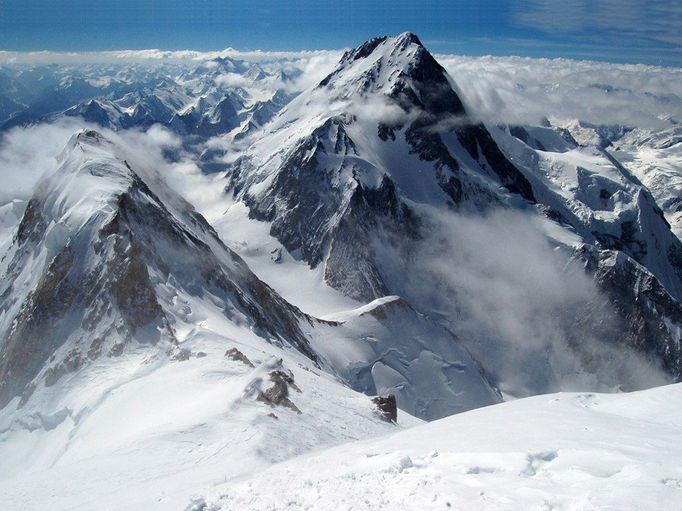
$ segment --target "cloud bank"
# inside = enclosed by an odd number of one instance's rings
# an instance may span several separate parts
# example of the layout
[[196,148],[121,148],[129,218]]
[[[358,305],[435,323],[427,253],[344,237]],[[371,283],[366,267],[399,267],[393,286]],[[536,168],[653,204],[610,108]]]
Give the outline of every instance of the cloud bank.
[[537,59],[518,57],[472,57],[448,55],[436,55],[437,59],[446,69],[454,81],[470,112],[483,120],[496,123],[521,124],[536,124],[544,118],[561,121],[577,119],[597,124],[612,124],[653,129],[669,128],[673,122],[682,122],[682,68],[617,64],[561,59]]
[[263,50],[243,51],[231,48],[222,50],[212,51],[178,50],[173,51],[156,49],[107,51],[95,52],[64,52],[42,51],[28,52],[0,51],[0,64],[78,64],[147,63],[151,65],[162,62],[198,62],[222,58],[229,58],[260,63],[294,61],[306,61],[320,58],[333,57],[338,61],[344,50],[267,51]]
[[178,135],[159,125],[154,125],[146,130],[131,129],[116,132],[75,118],[62,118],[50,123],[44,123],[24,128],[20,127],[14,128],[3,134],[0,140],[0,165],[4,185],[0,191],[0,205],[12,199],[29,199],[34,187],[44,173],[52,171],[58,166],[57,158],[64,149],[72,135],[84,129],[92,129],[100,132],[107,138],[122,146],[131,157],[134,163],[156,171],[166,178],[168,184],[194,204],[198,202],[206,203],[214,194],[216,199],[222,191],[221,187],[215,187],[215,194],[207,193],[212,187],[198,185],[207,183],[211,178],[203,175],[200,169],[195,162],[196,155],[186,152],[182,147],[182,140]]

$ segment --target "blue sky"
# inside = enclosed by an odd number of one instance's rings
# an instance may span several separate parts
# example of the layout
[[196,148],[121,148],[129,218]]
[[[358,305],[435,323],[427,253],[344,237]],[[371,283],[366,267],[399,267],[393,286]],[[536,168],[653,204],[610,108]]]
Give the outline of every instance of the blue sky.
[[83,51],[154,48],[211,50],[232,47],[242,50],[277,50],[332,49],[354,46],[372,36],[410,31],[416,32],[432,51],[442,53],[542,56],[672,65],[682,66],[682,2],[678,0],[398,0],[316,0],[253,0],[249,1],[187,0],[0,0],[0,50],[24,50]]

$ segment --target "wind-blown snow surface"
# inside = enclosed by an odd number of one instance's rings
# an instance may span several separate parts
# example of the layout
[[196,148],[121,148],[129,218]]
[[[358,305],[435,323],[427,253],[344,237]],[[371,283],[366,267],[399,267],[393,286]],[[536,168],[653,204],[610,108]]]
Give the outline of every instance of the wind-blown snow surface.
[[[232,328],[236,341],[199,327],[183,345],[193,353],[188,360],[165,363],[140,353],[119,359],[101,361],[88,372],[62,384],[62,395],[31,406],[43,410],[53,408],[53,413],[30,412],[17,419],[5,409],[0,418],[0,510],[95,510],[183,509],[193,494],[230,479],[263,470],[266,466],[313,449],[394,431],[396,427],[378,418],[368,397],[351,391],[311,365],[307,358],[266,344],[246,329]],[[258,388],[268,388],[267,373],[278,366],[277,359],[282,358],[284,368],[292,371],[299,391],[291,390],[290,399],[302,413],[282,407],[271,407],[254,399]],[[237,347],[254,363],[255,368],[223,356],[227,347]],[[398,427],[421,422],[401,412]]]
[[209,511],[283,509],[338,510],[342,509],[403,510],[453,509],[458,510],[645,510],[682,508],[682,412],[672,404],[682,399],[682,384],[633,393],[612,395],[576,393],[542,395],[471,411],[375,439],[349,444],[282,463],[246,479],[217,488],[205,498],[197,498],[190,509]]

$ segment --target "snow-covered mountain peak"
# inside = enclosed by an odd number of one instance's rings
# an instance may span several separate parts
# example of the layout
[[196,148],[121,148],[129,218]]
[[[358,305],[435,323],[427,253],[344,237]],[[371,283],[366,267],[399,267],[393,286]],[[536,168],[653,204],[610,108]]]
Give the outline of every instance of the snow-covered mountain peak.
[[58,162],[61,164],[70,157],[73,156],[74,151],[80,153],[89,153],[105,151],[112,151],[113,147],[112,142],[106,138],[100,133],[94,130],[83,130],[74,133],[62,151],[57,157]]
[[444,69],[426,49],[416,35],[407,32],[394,37],[381,37],[370,40],[353,50],[346,52],[333,72],[320,82],[319,87],[335,91],[339,98],[348,98],[355,94],[363,96],[373,93],[381,93],[391,97],[405,110],[417,108],[436,116],[443,114],[464,115],[463,105],[453,89]]
[[[228,169],[226,189],[250,208],[250,217],[272,223],[271,232],[291,253],[297,253],[313,267],[324,261],[326,282],[355,298],[369,301],[392,293],[383,281],[369,246],[373,231],[400,232],[403,240],[419,238],[414,203],[432,206],[483,209],[496,201],[535,200],[529,182],[502,153],[486,128],[468,117],[445,69],[427,51],[416,36],[408,33],[397,36],[374,39],[345,54],[334,71],[313,88],[301,93],[284,108],[246,152]],[[366,239],[362,247],[352,241],[361,232]]]
[[413,46],[413,49],[424,48],[420,40],[415,34],[409,32],[405,32],[394,37],[386,36],[382,36],[371,39],[362,44],[358,47],[347,51],[343,56],[340,63],[343,64],[350,63],[357,60],[375,55],[379,55],[388,53],[395,54],[402,52]]

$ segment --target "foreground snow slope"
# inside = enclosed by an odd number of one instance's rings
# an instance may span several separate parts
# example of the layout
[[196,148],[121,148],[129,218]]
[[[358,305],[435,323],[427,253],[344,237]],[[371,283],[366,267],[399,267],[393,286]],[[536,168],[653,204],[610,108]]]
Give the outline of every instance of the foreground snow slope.
[[682,411],[670,405],[682,399],[682,385],[678,384],[635,393],[610,395],[578,393],[543,395],[484,408],[447,418],[377,439],[349,444],[286,462],[238,483],[220,488],[206,501],[196,499],[194,509],[216,510],[277,509],[414,509],[509,510],[682,509]]
[[[193,495],[236,477],[251,475],[273,464],[315,449],[384,434],[419,421],[399,411],[399,426],[382,421],[369,397],[353,392],[313,366],[302,354],[270,345],[244,328],[233,327],[230,337],[220,335],[200,326],[182,344],[191,354],[188,359],[169,363],[156,361],[145,352],[115,359],[103,359],[88,371],[79,373],[66,384],[62,384],[62,397],[32,406],[44,410],[56,409],[53,413],[38,411],[18,416],[6,408],[0,412],[0,509],[5,510],[182,510]],[[292,374],[296,386],[289,389],[289,399],[300,412],[285,406],[270,406],[257,397],[273,384],[268,375],[278,370]],[[229,348],[239,349],[255,367],[223,355]],[[207,323],[219,324],[218,314]],[[221,331],[229,331],[226,320]]]

